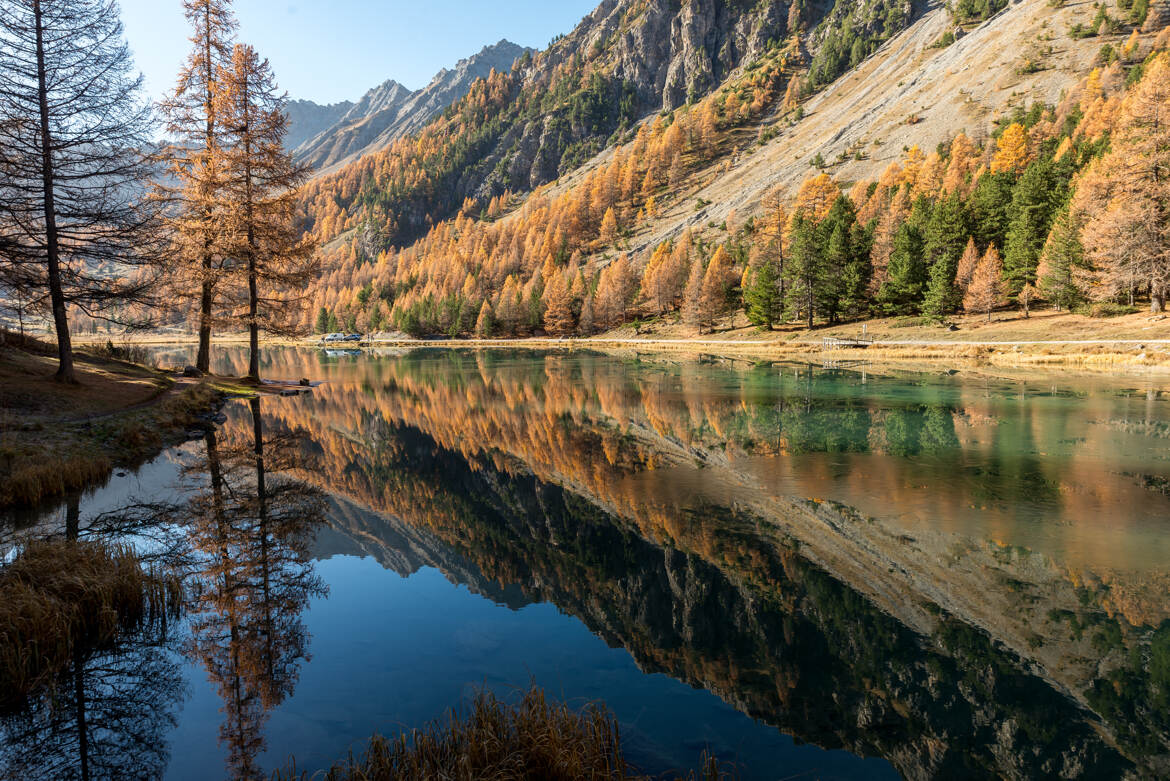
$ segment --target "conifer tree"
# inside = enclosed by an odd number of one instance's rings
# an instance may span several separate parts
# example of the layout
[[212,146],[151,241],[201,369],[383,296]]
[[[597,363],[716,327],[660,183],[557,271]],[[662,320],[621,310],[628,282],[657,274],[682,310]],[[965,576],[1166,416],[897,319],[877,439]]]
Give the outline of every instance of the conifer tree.
[[1036,283],[1036,271],[1041,251],[1048,233],[1055,203],[1064,199],[1064,189],[1058,181],[1050,161],[1038,160],[1027,168],[1015,188],[1009,209],[1010,219],[1004,242],[1004,274],[1010,294],[1016,295],[1023,286]]
[[901,226],[895,235],[887,273],[887,279],[878,292],[877,301],[880,310],[886,314],[911,314],[917,309],[927,282],[928,274],[923,258],[923,240],[920,231],[911,223],[907,222]]
[[964,295],[970,283],[981,256],[977,248],[973,237],[969,237],[956,271],[955,285],[961,296]]
[[929,278],[922,310],[926,316],[939,320],[956,311],[961,303],[961,294],[956,284],[958,267],[963,254],[967,232],[962,205],[956,195],[937,203],[927,224],[923,249],[925,261],[929,270]]
[[990,323],[992,310],[1002,305],[1005,299],[1002,275],[1002,262],[997,249],[991,245],[976,268],[970,285],[964,298],[964,309],[968,312],[985,312]]
[[150,108],[140,95],[141,77],[134,76],[116,3],[105,0],[50,1],[46,0],[5,0],[0,9],[0,287],[22,289],[33,306],[50,316],[57,339],[57,381],[75,383],[68,309],[73,308],[95,318],[122,319],[113,309],[132,302],[148,302],[148,276],[135,276],[133,266],[149,264],[157,258],[155,209],[140,196],[150,172],[143,151],[149,147]]
[[684,295],[682,313],[684,322],[688,325],[696,328],[701,335],[703,333],[704,321],[703,302],[702,298],[704,273],[704,264],[702,258],[696,254],[691,263]]
[[494,328],[493,315],[490,303],[485,300],[481,306],[475,327],[475,336],[482,339],[490,338],[493,334]]
[[822,293],[826,278],[826,271],[820,246],[818,226],[814,218],[804,212],[796,212],[791,223],[791,249],[789,255],[789,307],[803,314],[809,329],[813,328],[817,309],[818,298]]
[[618,227],[616,215],[612,205],[605,212],[601,222],[600,231],[600,239],[602,244],[608,246],[612,245],[616,242],[618,235]]
[[173,142],[164,155],[177,186],[160,185],[159,189],[171,206],[170,226],[175,244],[175,255],[181,265],[177,288],[184,293],[193,288],[198,300],[198,344],[195,367],[206,372],[210,364],[211,333],[215,320],[216,295],[225,256],[220,245],[221,229],[218,208],[223,185],[222,126],[216,113],[219,107],[220,75],[229,66],[236,23],[229,0],[183,0],[184,14],[192,29],[191,50],[179,73],[175,91],[160,105],[167,122],[166,131]]
[[595,327],[594,308],[594,297],[591,292],[585,296],[582,306],[581,313],[578,324],[578,333],[582,336],[588,336],[592,335]]
[[1081,237],[1086,254],[1098,270],[1096,297],[1112,297],[1140,286],[1149,291],[1151,311],[1162,312],[1170,285],[1170,53],[1163,52],[1147,62],[1142,79],[1125,98],[1109,154],[1093,163],[1080,180],[1075,207],[1087,217]]
[[574,326],[569,289],[564,276],[559,272],[553,274],[546,285],[543,296],[544,302],[544,319],[545,329],[551,336],[568,336],[574,332]]
[[780,287],[780,270],[773,259],[766,257],[748,277],[748,283],[744,288],[744,296],[746,315],[751,323],[771,331],[777,323],[783,322],[784,302]]
[[277,91],[270,66],[251,46],[236,44],[230,65],[219,77],[216,114],[224,125],[222,202],[224,238],[222,242],[229,255],[242,263],[237,271],[246,285],[246,321],[250,341],[249,380],[259,381],[259,331],[294,336],[300,321],[295,315],[306,284],[315,272],[313,241],[304,237],[294,219],[298,188],[308,175],[306,169],[294,163],[283,143],[287,128],[284,96]]
[[731,308],[731,298],[733,283],[732,260],[724,245],[719,245],[708,264],[704,274],[702,298],[705,318],[712,326],[715,321],[727,315]]
[[996,152],[992,160],[991,169],[992,173],[1003,173],[1014,174],[1022,170],[1028,161],[1028,132],[1020,122],[1014,122],[1005,129],[997,141]]
[[1087,270],[1080,239],[1077,221],[1070,208],[1066,206],[1057,216],[1045,244],[1037,271],[1038,285],[1043,296],[1059,310],[1069,310],[1085,299],[1085,292],[1079,283],[1079,278]]

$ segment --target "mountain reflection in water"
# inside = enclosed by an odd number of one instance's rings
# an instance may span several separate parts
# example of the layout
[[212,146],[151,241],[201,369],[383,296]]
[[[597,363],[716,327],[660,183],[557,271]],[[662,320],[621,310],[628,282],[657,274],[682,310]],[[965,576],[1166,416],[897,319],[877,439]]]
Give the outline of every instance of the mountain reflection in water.
[[[586,353],[422,350],[380,356],[332,357],[305,350],[269,350],[263,368],[268,376],[317,377],[327,381],[303,397],[233,403],[225,425],[184,449],[182,498],[83,520],[81,533],[131,535],[188,572],[187,614],[168,646],[209,679],[221,704],[219,740],[230,778],[265,776],[266,719],[297,694],[298,674],[310,663],[307,612],[331,609],[313,557],[364,556],[405,575],[432,566],[452,581],[513,610],[548,601],[633,658],[643,673],[661,673],[712,693],[745,714],[802,742],[885,760],[906,778],[1150,776],[1170,773],[1170,597],[1166,597],[1170,408],[1158,391],[1084,382],[1040,386],[1016,381],[852,372],[766,363],[619,358]],[[65,729],[49,742],[33,707],[6,719],[0,766],[11,772],[48,742],[76,747]],[[157,759],[143,758],[141,775],[155,777],[166,764],[167,727],[183,695],[178,684],[140,715],[102,730],[155,722]],[[742,757],[748,778],[786,776],[782,758]],[[385,725],[357,723],[335,741],[339,758],[353,741]],[[870,775],[877,767],[841,765],[837,777]]]

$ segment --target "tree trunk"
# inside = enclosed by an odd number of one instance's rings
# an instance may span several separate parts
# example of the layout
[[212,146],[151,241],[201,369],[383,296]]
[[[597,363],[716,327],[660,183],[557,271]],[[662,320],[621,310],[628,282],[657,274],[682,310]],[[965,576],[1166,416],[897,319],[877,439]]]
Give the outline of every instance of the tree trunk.
[[1165,295],[1164,290],[1153,284],[1151,286],[1151,296],[1150,311],[1153,313],[1161,313],[1165,308]]
[[200,317],[198,350],[195,367],[203,373],[209,373],[210,365],[211,331],[211,320],[213,300],[213,284],[209,277],[212,270],[211,257],[209,253],[204,259],[203,264],[204,271],[208,276],[202,283],[200,303]]
[[39,111],[41,139],[41,160],[46,250],[51,306],[57,338],[59,366],[54,379],[68,383],[76,383],[71,346],[71,341],[61,278],[58,234],[55,209],[54,174],[50,129],[41,4],[40,0],[34,0],[33,6],[35,23]]
[[[214,302],[213,259],[210,236],[205,234],[202,262],[204,276],[201,284],[199,337],[196,368],[203,373],[209,373],[212,323],[212,311]],[[212,64],[211,7],[207,4],[204,8],[204,83],[205,87],[204,104],[206,122],[205,127],[205,151],[210,156],[214,147],[215,120],[213,98],[213,82],[215,74]],[[209,229],[205,224],[205,230]]]
[[257,255],[258,251],[255,232],[253,201],[253,186],[251,166],[250,121],[250,99],[246,78],[242,98],[244,113],[244,146],[245,204],[248,250],[249,323],[250,356],[249,361],[249,379],[259,383],[258,337],[258,304]]

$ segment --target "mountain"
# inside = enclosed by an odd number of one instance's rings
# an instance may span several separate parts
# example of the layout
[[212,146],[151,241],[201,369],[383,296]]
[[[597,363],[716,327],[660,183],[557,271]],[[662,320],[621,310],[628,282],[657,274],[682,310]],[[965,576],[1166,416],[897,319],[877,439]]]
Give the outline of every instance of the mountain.
[[285,146],[290,149],[295,149],[312,138],[334,125],[356,105],[350,101],[343,101],[335,104],[321,105],[308,100],[292,100],[285,106],[288,117],[288,131],[285,138]]
[[[1111,10],[1039,0],[966,0],[944,5],[895,0],[691,0],[605,0],[568,35],[482,81],[418,131],[317,178],[302,193],[307,229],[323,246],[326,271],[314,290],[305,325],[452,335],[590,335],[648,317],[701,333],[713,326],[832,324],[875,316],[924,316],[937,323],[955,314],[1044,299],[1061,309],[1089,302],[1122,308],[1144,300],[1159,312],[1170,289],[1170,267],[1151,276],[1111,239],[1123,223],[1153,225],[1136,213],[1108,214],[1101,208],[1126,188],[1126,156],[1157,157],[1142,131],[1170,101],[1162,85],[1170,75],[1170,38],[1164,2],[1138,2]],[[804,217],[807,268],[786,264],[797,213]],[[1141,184],[1165,222],[1170,216],[1161,178],[1148,175]],[[779,295],[754,296],[758,269],[766,260]],[[986,257],[986,296],[971,295],[972,267]],[[1167,236],[1152,227],[1140,240],[1170,253]],[[717,268],[701,286],[717,248],[724,250]],[[1117,282],[1128,277],[1146,279],[1136,291]],[[686,296],[695,304],[681,323]]]
[[426,87],[413,91],[395,81],[390,80],[370,90],[356,103],[344,102],[322,107],[309,101],[295,101],[289,105],[290,129],[286,142],[300,161],[319,169],[325,169],[353,159],[369,151],[382,149],[395,139],[414,132],[466,94],[473,82],[488,77],[493,70],[503,72],[510,70],[514,62],[530,50],[502,39],[498,44],[485,47],[478,53],[460,61],[451,69],[441,69]]

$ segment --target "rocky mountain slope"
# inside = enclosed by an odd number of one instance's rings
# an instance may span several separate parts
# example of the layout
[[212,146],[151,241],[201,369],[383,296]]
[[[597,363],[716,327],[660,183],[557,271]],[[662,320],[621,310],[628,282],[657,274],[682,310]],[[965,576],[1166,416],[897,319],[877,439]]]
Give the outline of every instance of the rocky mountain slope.
[[[571,32],[542,52],[520,59],[515,72],[472,92],[441,119],[425,127],[413,143],[339,169],[334,180],[319,186],[337,193],[342,209],[364,209],[363,218],[379,225],[388,245],[406,245],[438,220],[449,217],[469,199],[483,203],[506,192],[524,193],[570,173],[618,140],[643,119],[702,98],[734,75],[765,63],[766,90],[774,102],[795,79],[794,63],[807,61],[825,79],[835,78],[844,66],[830,55],[840,43],[829,34],[840,26],[850,29],[851,50],[866,54],[911,23],[921,10],[901,0],[841,0],[831,8],[824,3],[789,0],[749,3],[738,0],[699,0],[681,5],[673,0],[605,0]],[[348,185],[355,180],[369,180],[365,202],[357,200],[359,190]]]
[[356,103],[344,102],[322,107],[309,101],[295,101],[289,105],[290,129],[287,143],[299,160],[318,169],[330,168],[351,160],[367,152],[383,148],[395,139],[415,132],[454,102],[463,97],[477,79],[485,78],[493,71],[506,72],[528,50],[504,39],[461,61],[451,69],[441,69],[426,87],[413,91],[392,79],[370,90]]

